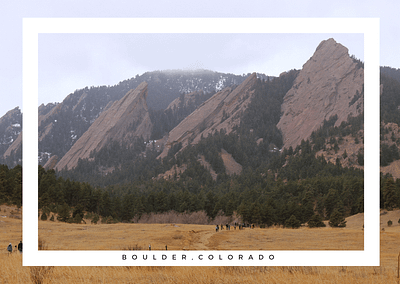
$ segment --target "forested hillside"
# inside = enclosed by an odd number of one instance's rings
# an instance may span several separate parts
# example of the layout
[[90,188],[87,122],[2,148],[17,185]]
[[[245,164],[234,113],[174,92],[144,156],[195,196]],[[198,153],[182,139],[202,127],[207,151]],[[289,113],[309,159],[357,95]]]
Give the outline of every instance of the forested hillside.
[[[295,149],[276,150],[283,145],[280,131],[275,127],[280,116],[279,107],[287,91],[292,85],[298,71],[294,70],[272,81],[258,80],[253,101],[247,108],[240,125],[232,132],[228,134],[222,130],[202,139],[198,144],[189,146],[181,152],[179,143],[172,148],[164,159],[155,159],[158,153],[157,148],[145,145],[144,141],[138,140],[136,146],[131,148],[115,143],[103,151],[93,153],[92,160],[81,160],[75,170],[61,173],[62,177],[58,178],[53,170],[46,171],[40,167],[39,203],[44,212],[71,212],[63,221],[80,222],[83,212],[90,212],[96,216],[104,217],[105,222],[122,221],[130,221],[146,213],[161,213],[170,211],[183,212],[204,211],[211,220],[219,215],[230,216],[236,212],[244,222],[269,226],[274,224],[295,227],[308,222],[321,225],[320,220],[333,218],[339,220],[345,216],[363,212],[363,192],[364,186],[363,171],[359,169],[342,167],[340,158],[335,163],[327,162],[324,157],[315,155],[321,149],[341,147],[341,137],[348,135],[356,135],[363,127],[363,116],[352,118],[338,127],[334,127],[336,116],[325,122],[321,128],[313,133],[310,141],[304,141]],[[244,167],[240,175],[227,176],[220,154],[221,148],[230,153],[235,160]],[[213,179],[210,173],[199,161],[199,155],[203,155],[217,174],[217,178]],[[105,175],[97,175],[96,167],[104,165],[116,167],[114,171]],[[176,171],[166,178],[158,178],[160,174],[172,168]],[[339,221],[336,226],[345,225]],[[183,164],[186,170],[181,171]],[[359,157],[362,164],[363,156]]]
[[11,204],[17,205],[19,208],[22,204],[22,167],[19,165],[11,169],[10,169],[5,165],[0,165],[0,204],[6,203]]
[[[381,126],[380,135],[381,146],[380,153],[380,163],[382,167],[390,165],[391,163],[400,159],[399,147],[400,143],[400,136],[397,129],[400,124],[400,81],[399,70],[388,68],[381,68],[381,77],[382,91],[380,103]],[[392,173],[397,176],[398,176],[398,173]]]
[[388,66],[384,66],[380,68],[381,73],[381,77],[383,75],[387,77],[389,77],[398,81],[399,83],[400,81],[400,69],[398,69],[392,68]]

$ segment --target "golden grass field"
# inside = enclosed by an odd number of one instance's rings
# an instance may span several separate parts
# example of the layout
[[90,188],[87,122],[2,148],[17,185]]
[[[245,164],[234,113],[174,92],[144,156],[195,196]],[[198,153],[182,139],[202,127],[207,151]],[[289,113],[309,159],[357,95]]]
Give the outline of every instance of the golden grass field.
[[[8,255],[6,248],[10,241],[15,246],[22,238],[22,224],[19,213],[14,207],[2,205],[0,215],[0,283],[398,283],[397,274],[397,260],[400,250],[400,226],[397,221],[400,217],[400,209],[381,215],[381,247],[381,267],[376,267],[22,267],[22,257],[18,252]],[[316,229],[301,228],[293,230],[280,228],[235,230],[215,232],[214,225],[160,224],[101,224],[97,225],[81,224],[68,224],[59,222],[39,221],[39,238],[44,241],[47,250],[68,250],[73,247],[78,250],[123,250],[132,247],[147,249],[150,243],[153,250],[162,250],[168,244],[168,250],[270,250],[285,250],[292,249],[297,250],[320,249],[363,250],[363,214],[358,214],[347,219],[347,227],[343,229],[322,228]],[[393,226],[387,227],[387,220],[393,220]]]

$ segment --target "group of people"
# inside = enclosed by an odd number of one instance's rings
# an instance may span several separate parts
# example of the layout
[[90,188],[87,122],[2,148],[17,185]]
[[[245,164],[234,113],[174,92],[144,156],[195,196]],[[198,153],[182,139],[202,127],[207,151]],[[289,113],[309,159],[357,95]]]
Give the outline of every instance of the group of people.
[[[15,248],[18,249],[19,252],[22,253],[22,241],[20,241],[20,244],[19,242],[18,247],[16,244]],[[13,249],[13,247],[11,243],[10,243],[7,248],[7,250],[9,254],[12,253]]]
[[[216,232],[218,232],[220,228],[222,231],[224,228],[225,227],[221,224],[219,228],[219,225],[216,225]],[[226,230],[230,230],[230,225],[228,224],[226,224]],[[235,228],[236,230],[236,226],[235,224]]]
[[[255,228],[254,224],[250,225],[251,224],[237,224],[235,221],[234,227],[235,231],[237,226],[239,227],[239,230],[241,230],[246,227],[249,227],[253,229]],[[216,225],[216,231],[217,233],[220,229],[223,230],[224,228],[225,227],[221,224],[219,228],[219,225]],[[226,224],[226,230],[230,230],[230,225],[228,224]]]

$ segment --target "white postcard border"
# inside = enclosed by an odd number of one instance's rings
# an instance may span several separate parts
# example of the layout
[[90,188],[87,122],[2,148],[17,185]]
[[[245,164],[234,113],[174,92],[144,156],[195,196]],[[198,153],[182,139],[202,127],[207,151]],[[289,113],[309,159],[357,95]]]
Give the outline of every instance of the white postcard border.
[[[23,122],[23,235],[24,250],[23,257],[23,266],[127,266],[131,265],[150,266],[320,266],[380,266],[379,212],[379,61],[379,19],[375,18],[24,18],[23,23],[23,105],[24,109]],[[38,155],[38,37],[40,33],[360,33],[364,34],[364,149],[365,156],[364,171],[364,251],[359,251],[195,251],[38,251],[38,168],[37,163]]]

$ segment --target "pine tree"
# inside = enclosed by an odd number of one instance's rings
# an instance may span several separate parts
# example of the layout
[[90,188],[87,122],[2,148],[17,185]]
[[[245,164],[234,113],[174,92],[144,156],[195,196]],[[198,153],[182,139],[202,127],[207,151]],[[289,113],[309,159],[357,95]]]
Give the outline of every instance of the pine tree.
[[68,205],[64,203],[63,205],[59,206],[58,212],[58,216],[57,218],[59,221],[66,222],[69,220],[70,216],[70,209]]
[[285,227],[290,228],[299,228],[301,226],[301,222],[293,215],[291,215],[291,217],[285,221]]
[[342,157],[344,158],[342,159],[346,159],[348,156],[347,151],[345,150]]
[[48,218],[46,213],[44,211],[41,216],[41,220],[44,221],[48,220],[46,219]]
[[390,179],[387,179],[384,185],[383,190],[384,204],[384,208],[388,210],[393,210],[396,206],[398,202],[397,203],[397,198],[395,194],[395,190],[396,188],[394,182],[392,178],[388,178]]
[[329,224],[332,227],[344,227],[346,226],[346,222],[344,217],[342,213],[340,213],[336,208],[332,213],[330,217]]
[[326,211],[327,216],[330,216],[335,208],[338,201],[338,195],[337,190],[336,190],[332,188],[330,189],[329,189],[328,193],[325,197],[324,203]]
[[323,221],[321,216],[317,214],[316,214],[311,217],[311,218],[308,222],[308,226],[309,228],[322,227],[326,227],[325,223]]

